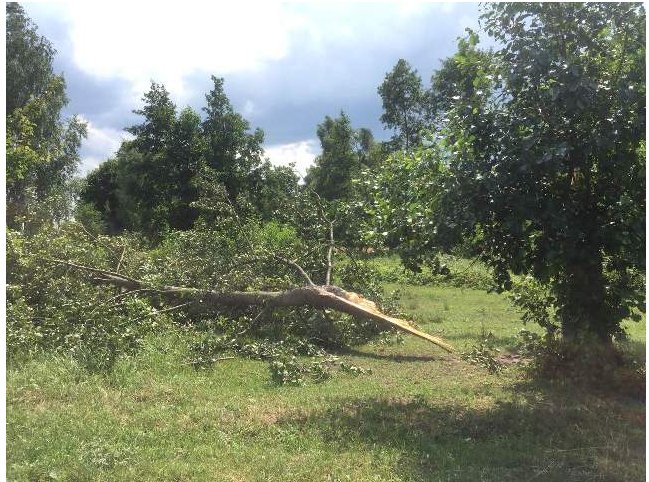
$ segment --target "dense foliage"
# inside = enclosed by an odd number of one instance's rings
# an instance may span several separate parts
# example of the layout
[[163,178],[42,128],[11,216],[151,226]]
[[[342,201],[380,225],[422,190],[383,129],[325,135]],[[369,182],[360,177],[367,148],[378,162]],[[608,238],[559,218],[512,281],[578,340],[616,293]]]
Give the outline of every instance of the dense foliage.
[[[94,233],[78,222],[68,222],[59,227],[44,228],[33,235],[9,229],[7,258],[8,302],[8,342],[10,358],[18,358],[45,350],[69,353],[91,370],[109,370],[120,355],[136,351],[148,334],[173,326],[191,328],[189,363],[199,367],[209,365],[221,354],[235,354],[271,361],[294,355],[325,357],[325,351],[366,342],[386,331],[370,321],[307,307],[266,311],[261,307],[226,308],[199,314],[151,294],[90,283],[87,271],[74,268],[58,260],[117,272],[144,280],[154,286],[174,285],[224,292],[280,291],[303,285],[304,281],[293,264],[277,261],[290,259],[308,271],[315,282],[323,283],[328,266],[326,258],[330,239],[317,233],[318,227],[325,227],[318,214],[305,226],[301,217],[286,216],[284,221],[264,221],[255,212],[230,200],[225,186],[216,184],[207,203],[197,205],[200,216],[194,229],[169,233],[154,249],[142,235],[107,235]],[[349,259],[334,271],[335,281],[348,289],[360,292],[389,312],[396,313],[395,301],[383,294],[376,274],[364,261]]]
[[204,120],[189,107],[178,112],[164,86],[153,82],[150,89],[143,97],[144,107],[133,112],[143,117],[143,122],[126,129],[135,136],[133,140],[124,142],[114,158],[110,159],[88,175],[81,196],[80,216],[85,219],[92,218],[92,211],[98,211],[100,224],[111,233],[118,233],[124,230],[142,232],[157,242],[169,231],[191,229],[200,214],[195,203],[200,203],[205,183],[224,185],[231,200],[244,195],[254,209],[265,219],[270,219],[287,198],[291,197],[297,190],[297,176],[290,168],[273,166],[263,158],[263,133],[259,128],[251,133],[249,123],[234,110],[224,91],[224,79],[213,77],[213,90],[207,95]]
[[[88,369],[102,371],[112,368],[119,354],[133,352],[141,343],[146,334],[158,328],[160,320],[153,317],[154,311],[149,303],[131,296],[119,297],[120,293],[90,284],[84,279],[70,274],[69,268],[50,261],[54,258],[73,259],[100,267],[116,267],[127,245],[132,251],[138,243],[134,240],[105,237],[93,238],[79,224],[67,224],[60,228],[44,228],[32,236],[9,229],[7,234],[7,355],[10,360],[46,350],[70,354]],[[130,263],[136,262],[132,256],[125,256]]]
[[427,154],[395,154],[374,180],[374,208],[387,222],[386,235],[412,244],[405,249],[406,259],[417,258],[447,245],[449,232],[469,242],[493,268],[501,290],[511,288],[511,274],[529,274],[549,288],[563,336],[570,339],[594,336],[604,341],[619,333],[619,322],[644,306],[644,289],[638,275],[645,267],[645,12],[638,4],[518,4],[487,4],[482,19],[486,31],[499,43],[494,53],[480,51],[475,32],[460,41],[457,54],[445,61],[433,78],[433,86],[441,95],[433,96],[441,126]]
[[[54,73],[52,63],[55,51],[47,39],[39,35],[35,26],[17,3],[6,3],[6,61],[7,65],[6,120],[6,163],[7,203],[6,218],[8,226],[36,229],[39,224],[65,219],[71,213],[72,193],[69,183],[79,161],[78,151],[81,141],[86,134],[85,125],[76,117],[69,120],[61,119],[61,111],[68,101],[65,92],[65,81],[63,76]],[[31,226],[25,225],[29,217]]]
[[[131,275],[157,285],[176,285],[223,291],[284,290],[304,283],[293,267],[276,262],[278,255],[298,260],[305,266],[320,266],[319,251],[308,250],[291,226],[272,222],[264,223],[251,219],[240,224],[231,221],[212,227],[202,226],[190,231],[178,231],[169,236],[156,248],[150,251],[137,237],[94,235],[78,223],[66,223],[60,228],[43,229],[35,236],[9,230],[7,246],[8,314],[7,333],[9,358],[17,358],[45,350],[69,353],[91,370],[109,370],[119,355],[136,351],[148,333],[162,330],[174,321],[179,326],[190,326],[196,331],[194,364],[203,365],[217,352],[241,353],[251,357],[271,360],[289,354],[324,355],[323,349],[339,348],[364,342],[382,332],[374,323],[323,311],[305,308],[281,309],[266,313],[259,308],[224,309],[220,312],[201,314],[167,305],[164,300],[88,282],[88,274],[55,261],[60,259]],[[342,267],[337,279],[347,287],[361,291],[393,312],[395,307],[382,293],[370,268],[355,261]]]
[[337,119],[326,116],[324,121],[317,126],[317,134],[321,144],[322,152],[314,161],[314,165],[309,168],[305,178],[305,185],[314,191],[325,200],[347,200],[354,195],[352,180],[360,175],[361,169],[377,164],[382,156],[382,146],[375,142],[370,130],[365,128],[356,129],[352,128],[351,119],[342,111]]

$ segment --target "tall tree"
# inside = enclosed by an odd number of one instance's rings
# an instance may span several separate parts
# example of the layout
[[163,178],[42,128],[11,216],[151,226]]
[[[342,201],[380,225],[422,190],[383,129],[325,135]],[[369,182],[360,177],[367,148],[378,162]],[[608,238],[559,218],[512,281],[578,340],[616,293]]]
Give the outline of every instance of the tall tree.
[[150,90],[143,96],[144,107],[133,112],[143,117],[142,122],[125,129],[136,137],[132,140],[124,143],[114,159],[104,164],[88,176],[82,199],[103,214],[104,220],[110,230],[132,229],[142,231],[155,238],[171,229],[190,229],[197,216],[197,212],[190,204],[196,200],[198,192],[194,181],[200,170],[205,143],[202,136],[200,116],[188,107],[178,114],[167,90],[162,85],[152,82]]
[[202,121],[198,114],[188,107],[178,113],[165,87],[153,82],[150,89],[143,97],[143,107],[133,112],[143,117],[140,123],[126,129],[136,137],[124,143],[114,159],[108,161],[89,175],[81,195],[85,210],[90,206],[99,213],[104,223],[112,233],[125,229],[145,232],[154,243],[168,231],[190,229],[200,215],[210,211],[209,217],[214,218],[210,197],[217,183],[224,186],[231,201],[236,201],[239,206],[245,205],[267,219],[279,208],[283,201],[297,191],[297,179],[290,169],[276,168],[262,160],[263,132],[258,129],[250,133],[249,123],[235,111],[223,89],[223,79],[213,77],[214,89],[207,95],[206,118]]
[[367,157],[373,144],[373,139],[371,133],[368,129],[354,130],[348,116],[342,110],[338,119],[326,116],[324,122],[318,125],[317,132],[322,148],[322,154],[316,158],[315,165],[308,170],[305,183],[316,191],[319,195],[328,200],[346,199],[350,196],[352,188],[352,179],[357,176],[361,168],[361,160]]
[[74,217],[83,221],[89,208],[98,213],[102,223],[109,234],[116,234],[128,227],[126,222],[123,218],[123,210],[120,204],[118,194],[118,171],[121,166],[116,156],[105,161],[87,175],[80,193],[80,206],[78,206],[78,214]]
[[129,219],[130,228],[140,230],[155,237],[170,229],[169,218],[170,190],[175,190],[174,165],[183,160],[170,158],[171,143],[176,121],[176,107],[171,100],[168,92],[163,85],[152,82],[149,91],[143,95],[143,107],[132,112],[143,117],[142,123],[125,128],[136,137],[127,143],[117,156],[120,161],[119,178],[122,207],[127,208],[123,219]]
[[277,219],[279,212],[298,194],[299,188],[299,178],[293,166],[274,166],[266,159],[259,167],[250,173],[250,188],[246,194],[249,200],[262,219],[267,220]]
[[171,100],[169,93],[164,86],[152,81],[149,91],[145,93],[142,99],[144,106],[140,109],[135,110],[132,112],[145,118],[142,123],[128,127],[125,130],[135,136],[134,145],[139,150],[143,152],[154,153],[160,153],[167,149],[171,140],[171,135],[176,118],[176,107]]
[[480,121],[474,114],[478,114],[480,109],[474,109],[474,105],[483,105],[492,99],[494,84],[493,80],[497,74],[493,54],[489,51],[482,50],[479,46],[479,37],[473,30],[466,28],[467,36],[458,39],[457,52],[443,61],[441,67],[431,76],[431,87],[427,95],[429,114],[437,127],[443,126],[445,117],[456,105],[461,104],[465,106],[471,105],[471,114],[470,123]]
[[551,285],[558,304],[558,315],[564,336],[572,339],[591,333],[606,341],[619,330],[619,323],[634,306],[643,306],[643,294],[632,289],[629,269],[645,267],[645,116],[646,112],[645,45],[645,8],[639,4],[490,4],[483,17],[487,31],[505,46],[496,53],[502,66],[498,84],[499,102],[492,111],[493,124],[481,126],[475,133],[463,130],[482,146],[475,150],[477,160],[472,183],[480,194],[473,206],[482,224],[486,240],[491,241],[486,251],[499,267],[529,272]]
[[396,131],[393,137],[393,144],[398,149],[409,149],[415,146],[421,139],[420,132],[426,125],[425,119],[426,109],[426,96],[423,89],[421,78],[405,59],[399,59],[392,71],[387,74],[383,82],[378,88],[378,92],[381,97],[384,111],[380,119],[383,124]]
[[38,97],[46,91],[52,80],[53,74],[53,61],[56,51],[45,37],[39,35],[36,27],[26,15],[23,9],[18,3],[11,2],[6,4],[6,113],[11,112],[18,108],[23,107],[34,97]]
[[[477,38],[471,34],[461,45],[455,58],[446,62],[436,78],[445,91],[454,94],[447,104],[440,148],[445,173],[431,193],[431,200],[440,206],[428,229],[433,245],[439,244],[437,233],[459,224],[464,235],[474,240],[484,259],[494,267],[501,288],[510,286],[510,273],[529,274],[548,286],[557,309],[557,326],[545,325],[550,331],[558,327],[568,341],[595,338],[608,343],[620,330],[620,322],[637,308],[644,309],[644,287],[638,288],[636,274],[645,270],[645,151],[646,147],[645,10],[641,4],[566,3],[550,4],[516,3],[487,4],[481,19],[487,31],[501,46],[492,55],[477,51]],[[450,79],[463,80],[469,74],[471,82],[454,82]]]
[[203,109],[207,115],[201,126],[206,140],[205,160],[207,166],[219,174],[219,179],[225,186],[231,198],[235,199],[239,193],[247,189],[247,175],[260,165],[263,159],[263,148],[264,132],[258,128],[251,133],[249,122],[235,111],[224,90],[224,79],[212,76],[213,88],[206,96],[207,105]]
[[67,103],[64,78],[53,73],[52,62],[55,51],[47,39],[39,35],[37,29],[18,4],[9,2],[6,7],[7,96],[6,100],[7,208],[7,222],[10,227],[22,226],[27,216],[37,223],[49,220],[56,220],[66,216],[69,210],[71,201],[70,191],[66,187],[79,162],[78,149],[86,133],[85,125],[76,118],[66,121],[61,120],[61,110]]
[[205,149],[205,141],[201,131],[201,120],[199,114],[190,108],[185,108],[179,113],[171,133],[171,141],[167,153],[167,164],[166,168],[169,175],[167,201],[169,205],[169,224],[174,229],[190,229],[199,214],[191,204],[199,196],[195,180],[204,162],[203,154]]

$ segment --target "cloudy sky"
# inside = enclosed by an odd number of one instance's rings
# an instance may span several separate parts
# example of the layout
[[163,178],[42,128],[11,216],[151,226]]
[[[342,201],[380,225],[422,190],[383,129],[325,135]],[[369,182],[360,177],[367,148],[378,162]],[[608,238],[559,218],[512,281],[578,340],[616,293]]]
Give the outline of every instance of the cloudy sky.
[[65,115],[78,114],[88,122],[89,134],[82,147],[82,174],[112,155],[127,135],[122,128],[140,121],[131,111],[141,106],[141,98],[152,80],[165,84],[178,108],[190,106],[200,112],[211,86],[210,75],[224,77],[226,92],[234,106],[252,125],[264,129],[266,154],[276,165],[294,162],[301,174],[320,151],[315,127],[328,115],[336,116],[342,109],[351,117],[353,127],[369,127],[379,139],[389,138],[391,133],[383,130],[379,119],[382,110],[377,88],[399,58],[407,59],[427,83],[440,60],[454,53],[457,37],[463,35],[465,27],[478,28],[478,3],[427,3],[417,2],[379,3],[247,3],[137,2],[117,2],[24,3],[26,12],[58,51],[54,68],[65,75],[70,102]]

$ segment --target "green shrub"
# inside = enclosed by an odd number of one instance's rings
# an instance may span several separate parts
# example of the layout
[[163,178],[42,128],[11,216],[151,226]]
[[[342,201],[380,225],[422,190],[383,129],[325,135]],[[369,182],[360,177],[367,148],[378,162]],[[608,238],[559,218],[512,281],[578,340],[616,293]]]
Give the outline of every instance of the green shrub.
[[535,323],[544,328],[548,334],[553,335],[559,329],[559,325],[556,319],[556,309],[554,298],[550,292],[549,288],[530,276],[514,279],[509,293],[509,297],[512,302],[522,313],[522,321],[525,323]]
[[500,353],[499,349],[495,347],[495,341],[493,333],[489,332],[476,344],[468,351],[461,354],[461,358],[470,363],[485,368],[490,374],[497,374],[503,369],[503,365],[497,358]]

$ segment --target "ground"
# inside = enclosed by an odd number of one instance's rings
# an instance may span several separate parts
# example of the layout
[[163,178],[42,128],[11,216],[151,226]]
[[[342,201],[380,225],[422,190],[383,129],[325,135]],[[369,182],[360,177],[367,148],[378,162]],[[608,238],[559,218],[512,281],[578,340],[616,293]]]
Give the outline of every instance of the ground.
[[[180,331],[150,338],[137,357],[120,361],[111,375],[89,375],[67,358],[50,356],[7,367],[7,480],[71,480],[364,481],[523,481],[645,481],[645,398],[598,388],[581,390],[569,383],[541,382],[528,375],[519,363],[510,364],[497,376],[418,339],[406,337],[403,345],[370,344],[340,355],[340,359],[371,370],[371,374],[338,373],[326,382],[297,387],[273,385],[265,362],[236,359],[221,360],[211,369],[197,371],[186,363],[184,334]],[[503,351],[512,346],[521,325],[520,316],[504,296],[471,289],[387,285],[387,289],[401,288],[401,306],[429,333],[440,335],[464,352],[490,332]],[[638,324],[628,322],[630,340],[624,346],[644,364],[645,320]]]

